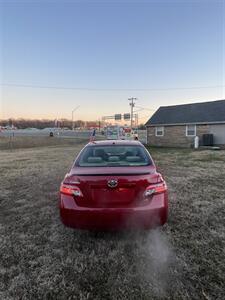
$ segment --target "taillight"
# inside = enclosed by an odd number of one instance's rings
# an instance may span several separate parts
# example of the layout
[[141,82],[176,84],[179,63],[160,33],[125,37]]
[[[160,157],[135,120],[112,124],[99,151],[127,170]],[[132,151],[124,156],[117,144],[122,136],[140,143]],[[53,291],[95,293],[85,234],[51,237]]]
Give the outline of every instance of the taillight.
[[156,184],[151,185],[148,187],[147,188],[144,194],[145,197],[148,197],[154,194],[158,194],[163,193],[167,191],[167,187],[165,182],[163,180],[163,182]]
[[60,187],[60,193],[64,194],[69,195],[80,197],[84,196],[83,195],[81,191],[78,187],[65,184],[62,183]]

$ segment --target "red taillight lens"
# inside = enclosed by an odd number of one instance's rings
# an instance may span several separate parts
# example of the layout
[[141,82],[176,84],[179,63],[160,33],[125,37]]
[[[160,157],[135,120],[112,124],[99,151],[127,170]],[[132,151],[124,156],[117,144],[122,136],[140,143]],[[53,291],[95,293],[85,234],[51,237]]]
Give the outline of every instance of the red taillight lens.
[[147,188],[144,194],[146,196],[144,197],[148,197],[154,194],[158,194],[163,193],[167,191],[167,187],[165,182],[164,181],[158,184],[155,184],[148,187]]
[[60,189],[60,193],[64,194],[69,195],[80,197],[84,196],[83,195],[81,191],[78,187],[64,184],[61,184]]

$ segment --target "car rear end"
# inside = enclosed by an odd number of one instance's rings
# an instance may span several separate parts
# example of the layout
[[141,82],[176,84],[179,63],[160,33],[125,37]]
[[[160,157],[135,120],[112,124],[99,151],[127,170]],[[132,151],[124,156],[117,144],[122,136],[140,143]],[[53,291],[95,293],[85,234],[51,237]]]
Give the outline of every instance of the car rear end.
[[[167,220],[168,208],[168,201],[167,186],[161,175],[157,173],[153,162],[149,155],[145,163],[140,163],[140,159],[130,154],[125,146],[125,150],[121,148],[119,154],[105,150],[110,155],[106,158],[101,151],[96,152],[98,156],[94,156],[95,152],[92,152],[93,156],[88,156],[87,160],[89,165],[83,166],[79,157],[69,174],[67,174],[61,185],[60,192],[60,213],[62,222],[67,226],[75,228],[86,229],[110,230],[128,228],[143,228],[148,229],[159,225],[163,225]],[[118,161],[115,156],[119,155],[123,158],[120,159],[120,165],[117,165]],[[141,150],[139,154],[146,149],[138,144]],[[100,153],[105,159],[99,160]],[[95,149],[100,150],[100,147]],[[123,166],[124,165],[127,161],[127,165]]]

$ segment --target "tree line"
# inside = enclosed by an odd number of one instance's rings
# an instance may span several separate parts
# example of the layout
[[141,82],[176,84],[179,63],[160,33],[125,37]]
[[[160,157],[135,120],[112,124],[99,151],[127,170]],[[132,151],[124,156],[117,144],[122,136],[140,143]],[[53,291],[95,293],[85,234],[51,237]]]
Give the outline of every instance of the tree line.
[[[18,119],[10,119],[0,120],[0,126],[4,127],[8,126],[11,127],[15,127],[19,129],[31,128],[35,128],[40,129],[58,127],[63,128],[67,128],[72,129],[72,121],[68,119],[53,120],[51,119],[26,119],[20,118]],[[101,123],[100,121],[89,121],[78,120],[74,121],[74,128],[88,128],[93,127],[100,128],[102,124]],[[144,124],[141,124],[137,127],[140,129],[145,129],[145,128]]]
[[[56,120],[46,119],[26,119],[21,118],[17,119],[14,119],[0,120],[0,126],[4,127],[8,126],[13,127],[15,127],[19,129],[32,128],[42,129],[46,128],[59,127],[66,127],[71,129],[72,128],[72,124],[71,120],[65,119]],[[75,128],[87,126],[88,124],[93,122],[86,122],[81,120],[77,120],[75,121],[74,122],[74,126]]]

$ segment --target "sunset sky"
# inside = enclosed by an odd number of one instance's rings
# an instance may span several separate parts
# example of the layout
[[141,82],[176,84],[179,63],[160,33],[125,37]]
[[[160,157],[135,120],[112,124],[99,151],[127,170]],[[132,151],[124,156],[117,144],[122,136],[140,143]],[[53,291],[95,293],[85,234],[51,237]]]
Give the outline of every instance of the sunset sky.
[[71,118],[72,108],[81,105],[75,114],[75,119],[94,120],[106,115],[129,112],[128,97],[138,97],[137,106],[151,109],[139,111],[140,122],[144,122],[159,106],[221,99],[225,99],[225,2],[213,0],[179,1],[131,1],[59,1],[11,1],[0,1],[1,21],[0,93],[0,118]]

